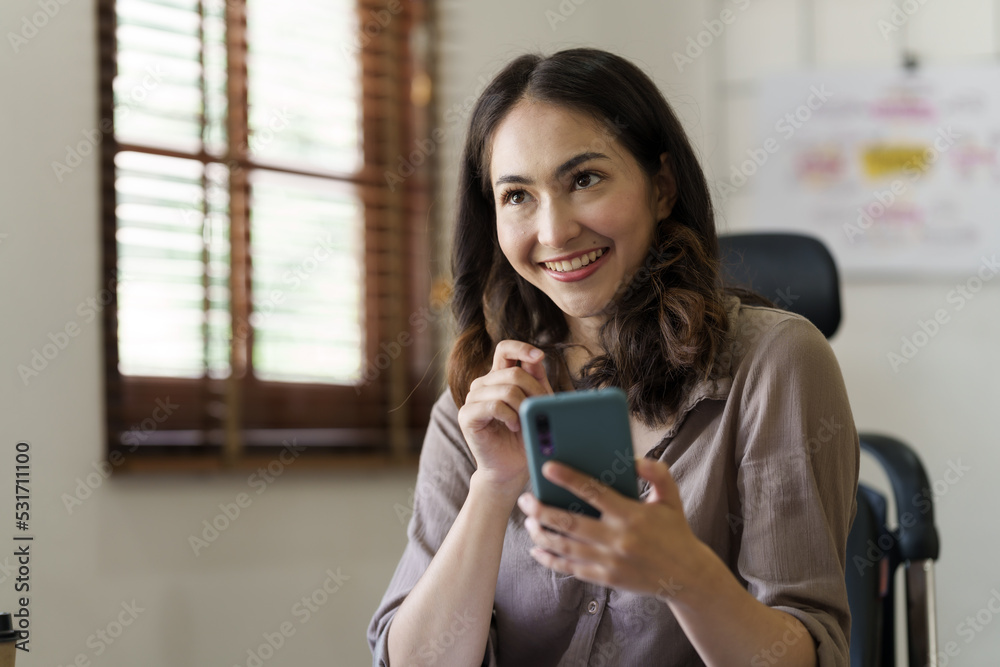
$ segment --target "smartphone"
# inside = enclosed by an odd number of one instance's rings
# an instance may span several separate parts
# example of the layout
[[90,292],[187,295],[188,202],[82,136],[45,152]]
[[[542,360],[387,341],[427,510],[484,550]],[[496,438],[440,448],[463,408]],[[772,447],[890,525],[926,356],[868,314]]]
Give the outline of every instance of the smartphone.
[[638,488],[625,393],[616,387],[529,397],[522,402],[519,413],[532,487],[535,496],[543,503],[595,517],[601,516],[599,511],[569,491],[545,479],[541,473],[542,465],[549,460],[559,461],[596,479],[627,497],[638,499]]

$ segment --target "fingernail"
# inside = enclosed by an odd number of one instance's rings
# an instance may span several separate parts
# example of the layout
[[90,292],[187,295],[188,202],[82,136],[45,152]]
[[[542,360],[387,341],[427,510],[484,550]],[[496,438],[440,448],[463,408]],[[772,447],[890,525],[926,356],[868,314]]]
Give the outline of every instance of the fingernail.
[[529,357],[536,360],[541,358],[543,356],[543,352],[536,348],[529,353]]

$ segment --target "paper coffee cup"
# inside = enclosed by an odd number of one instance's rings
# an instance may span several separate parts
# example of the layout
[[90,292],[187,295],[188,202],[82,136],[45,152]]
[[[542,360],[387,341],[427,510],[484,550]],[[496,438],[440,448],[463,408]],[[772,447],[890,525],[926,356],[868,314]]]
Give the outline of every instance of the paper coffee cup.
[[0,667],[15,667],[16,651],[16,644],[19,634],[13,627],[13,621],[10,612],[0,613]]

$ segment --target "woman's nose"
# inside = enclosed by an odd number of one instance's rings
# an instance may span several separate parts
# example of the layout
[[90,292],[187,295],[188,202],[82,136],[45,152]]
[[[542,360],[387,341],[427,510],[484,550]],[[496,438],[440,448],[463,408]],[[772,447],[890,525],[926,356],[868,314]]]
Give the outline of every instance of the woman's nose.
[[539,210],[537,234],[537,239],[539,243],[548,247],[558,249],[564,248],[581,232],[581,227],[575,216],[573,208],[555,198],[545,203]]

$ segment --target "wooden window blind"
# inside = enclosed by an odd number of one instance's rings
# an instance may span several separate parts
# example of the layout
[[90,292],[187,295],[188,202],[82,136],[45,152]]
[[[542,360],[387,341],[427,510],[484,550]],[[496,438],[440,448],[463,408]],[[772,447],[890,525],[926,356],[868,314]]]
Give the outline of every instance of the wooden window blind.
[[99,0],[102,227],[105,343],[107,431],[110,462],[124,469],[213,469],[268,460],[285,447],[316,462],[400,459],[413,454],[434,397],[425,377],[431,362],[429,332],[410,331],[428,306],[428,164],[408,164],[418,138],[427,136],[430,105],[425,4],[416,0]]

